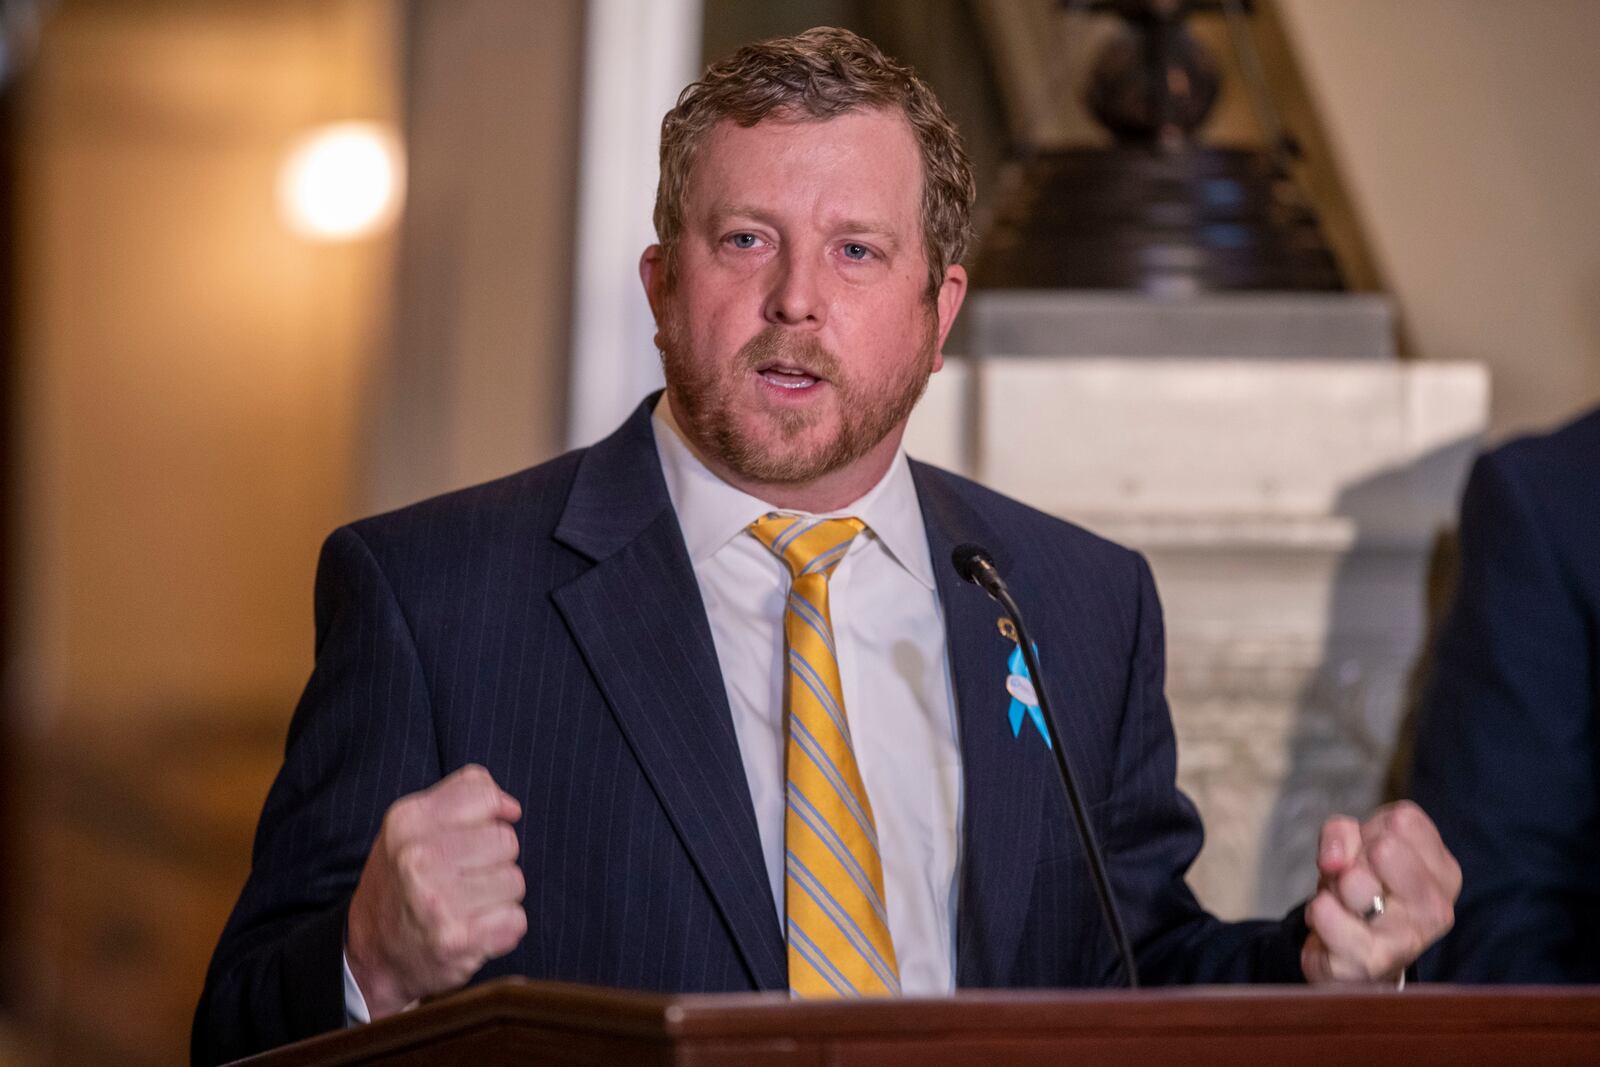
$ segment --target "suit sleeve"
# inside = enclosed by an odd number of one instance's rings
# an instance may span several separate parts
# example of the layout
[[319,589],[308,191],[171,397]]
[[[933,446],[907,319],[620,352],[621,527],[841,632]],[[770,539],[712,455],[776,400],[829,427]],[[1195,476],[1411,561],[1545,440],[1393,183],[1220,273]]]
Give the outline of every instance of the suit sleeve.
[[1564,571],[1559,544],[1519,468],[1514,450],[1480,458],[1469,480],[1462,506],[1460,569],[1455,600],[1437,639],[1434,663],[1420,708],[1412,796],[1432,816],[1463,869],[1464,883],[1453,932],[1422,960],[1421,977],[1460,982],[1600,981],[1600,960],[1582,946],[1600,943],[1600,810],[1594,670],[1586,612]]
[[1192,802],[1176,787],[1176,742],[1165,694],[1165,648],[1161,609],[1148,565],[1138,557],[1138,618],[1122,727],[1118,741],[1117,768],[1106,845],[1108,869],[1144,983],[1149,985],[1252,982],[1296,983],[1305,981],[1298,960],[1306,935],[1302,909],[1297,908],[1281,921],[1222,922],[1203,910],[1187,885],[1186,874],[1204,840],[1201,823]]
[[439,778],[439,755],[425,681],[410,630],[385,574],[359,532],[346,527],[332,534],[322,549],[316,584],[317,647],[314,670],[290,724],[283,766],[268,795],[256,834],[250,875],[213,956],[194,1022],[191,1059],[198,1065],[231,1060],[345,1025],[342,959],[344,926],[349,900],[388,806],[402,795],[427,787]]

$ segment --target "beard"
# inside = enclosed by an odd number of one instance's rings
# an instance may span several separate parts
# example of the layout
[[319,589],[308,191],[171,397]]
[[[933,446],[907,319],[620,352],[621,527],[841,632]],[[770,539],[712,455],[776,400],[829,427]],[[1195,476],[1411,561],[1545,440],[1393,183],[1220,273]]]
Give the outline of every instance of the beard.
[[[849,378],[838,356],[813,337],[770,326],[743,345],[729,366],[719,367],[694,357],[674,315],[660,329],[660,344],[668,397],[681,428],[696,445],[740,477],[760,484],[802,485],[846,467],[862,457],[907,419],[927,386],[936,355],[936,320],[930,307],[916,357],[882,382],[862,383]],[[816,429],[829,419],[826,405],[768,411],[759,430],[741,417],[740,405],[750,406],[748,379],[761,367],[775,362],[801,366],[828,383],[836,425],[829,437],[813,441]]]

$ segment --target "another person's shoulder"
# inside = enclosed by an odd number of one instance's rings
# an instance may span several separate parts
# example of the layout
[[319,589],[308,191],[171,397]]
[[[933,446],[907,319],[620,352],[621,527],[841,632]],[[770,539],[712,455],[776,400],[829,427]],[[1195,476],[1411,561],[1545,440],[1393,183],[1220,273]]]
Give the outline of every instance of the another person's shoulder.
[[1486,454],[1484,461],[1519,478],[1541,483],[1581,477],[1592,486],[1600,484],[1600,408],[1548,433],[1524,436],[1506,443]]
[[1600,521],[1600,408],[1551,432],[1514,439],[1484,454],[1477,462],[1472,476],[1479,494],[1492,493],[1496,498],[1511,497],[1519,508],[1533,508],[1548,520],[1560,523],[1570,521],[1589,525]]

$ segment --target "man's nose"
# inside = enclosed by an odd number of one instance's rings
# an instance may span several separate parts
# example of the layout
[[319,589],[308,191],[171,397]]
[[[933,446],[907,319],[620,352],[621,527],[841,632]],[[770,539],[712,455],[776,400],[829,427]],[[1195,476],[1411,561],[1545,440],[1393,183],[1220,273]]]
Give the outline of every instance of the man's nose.
[[762,315],[769,324],[792,326],[820,326],[826,319],[825,279],[820,261],[808,254],[786,250],[773,265],[773,274]]

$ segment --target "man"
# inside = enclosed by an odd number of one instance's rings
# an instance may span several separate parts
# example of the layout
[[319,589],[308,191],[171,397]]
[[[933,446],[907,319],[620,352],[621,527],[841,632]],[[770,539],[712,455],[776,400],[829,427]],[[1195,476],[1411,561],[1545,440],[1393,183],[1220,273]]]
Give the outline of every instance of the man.
[[1427,818],[1409,805],[1324,828],[1318,896],[1283,922],[1224,925],[1201,911],[1182,880],[1202,838],[1192,807],[1174,788],[1174,743],[1164,699],[1160,610],[1143,560],[1071,526],[903,456],[900,436],[963,300],[972,179],[957,137],[926,86],[863,39],[836,29],[745,48],[687,89],[663,123],[657,235],[640,262],[668,384],[607,441],[532,470],[335,532],[319,567],[317,666],[291,727],[284,767],[263,812],[252,874],[219,945],[196,1019],[196,1059],[234,1056],[398,1009],[476,978],[515,974],[662,990],[788,990],[798,996],[948,992],[956,987],[1101,985],[1119,978],[1045,742],[1008,724],[1008,640],[991,603],[947,564],[956,543],[984,543],[1025,600],[1145,981],[1390,980],[1449,923],[1458,874]]
[[1600,983],[1600,534],[1600,410],[1552,434],[1513,442],[1481,457],[1468,481],[1462,504],[1460,573],[1453,605],[1441,629],[1420,715],[1412,793],[1437,816],[1440,830],[1468,875],[1457,928],[1419,964],[1422,977],[1458,982]]

